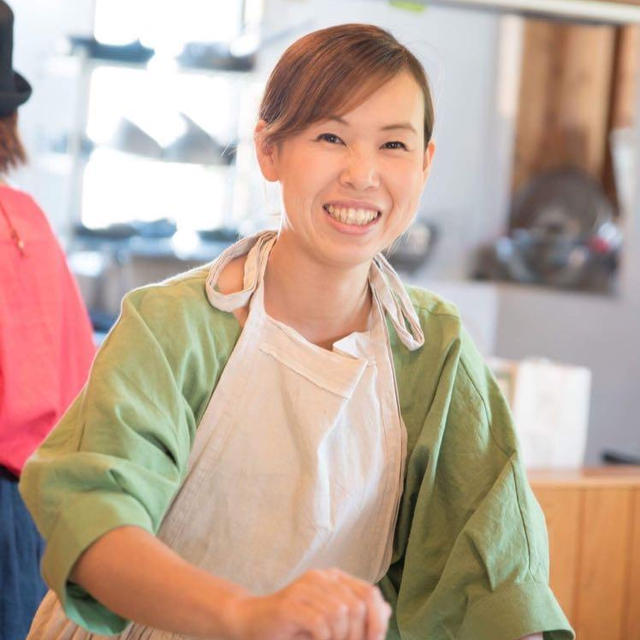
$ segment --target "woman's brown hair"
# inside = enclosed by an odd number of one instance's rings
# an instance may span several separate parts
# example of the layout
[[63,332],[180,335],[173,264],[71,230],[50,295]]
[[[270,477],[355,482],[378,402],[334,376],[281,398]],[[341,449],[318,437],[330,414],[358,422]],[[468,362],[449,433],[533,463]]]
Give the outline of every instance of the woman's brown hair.
[[27,159],[26,154],[18,133],[17,126],[17,112],[15,111],[10,114],[0,118],[0,174],[5,175],[11,169],[25,163]]
[[401,71],[409,71],[423,92],[425,109],[424,122],[424,143],[426,147],[433,133],[434,115],[433,103],[425,71],[415,56],[388,32],[376,26],[364,24],[344,24],[313,32],[297,40],[285,51],[270,75],[260,107],[259,117],[266,122],[263,141],[267,144],[277,144],[290,135],[297,133],[313,123],[332,115],[341,115],[360,104],[377,89]]

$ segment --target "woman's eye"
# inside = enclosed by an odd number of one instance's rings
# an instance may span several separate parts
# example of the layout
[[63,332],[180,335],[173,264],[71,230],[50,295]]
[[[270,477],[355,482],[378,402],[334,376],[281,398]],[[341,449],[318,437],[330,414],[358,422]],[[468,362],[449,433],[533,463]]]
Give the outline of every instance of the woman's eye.
[[328,142],[332,144],[338,144],[342,143],[341,139],[336,135],[331,133],[321,133],[317,138],[317,140],[323,140]]
[[408,148],[403,142],[399,141],[392,141],[385,143],[383,146],[388,149],[398,149],[407,150]]

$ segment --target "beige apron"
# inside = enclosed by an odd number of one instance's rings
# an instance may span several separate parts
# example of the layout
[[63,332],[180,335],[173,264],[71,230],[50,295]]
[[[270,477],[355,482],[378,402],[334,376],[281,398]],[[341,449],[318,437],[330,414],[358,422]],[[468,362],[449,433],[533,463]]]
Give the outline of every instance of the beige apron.
[[[296,331],[265,314],[263,278],[269,253],[276,239],[275,232],[264,232],[233,245],[213,263],[205,286],[210,304],[227,312],[249,304],[248,318],[198,427],[185,479],[158,531],[158,537],[189,562],[262,595],[285,586],[308,569],[337,567],[372,583],[382,578],[390,563],[395,523],[403,485],[406,433],[400,415],[384,310],[388,313],[402,341],[412,350],[424,342],[415,312],[397,276],[380,255],[374,260],[369,277],[374,302],[367,332],[352,334],[334,343],[332,352],[311,344]],[[37,615],[29,637],[47,640],[99,638],[68,622],[62,625],[62,610],[50,591]],[[231,259],[246,254],[243,291],[225,295],[215,290],[218,276]],[[124,640],[173,640],[184,637],[133,624],[119,636]]]

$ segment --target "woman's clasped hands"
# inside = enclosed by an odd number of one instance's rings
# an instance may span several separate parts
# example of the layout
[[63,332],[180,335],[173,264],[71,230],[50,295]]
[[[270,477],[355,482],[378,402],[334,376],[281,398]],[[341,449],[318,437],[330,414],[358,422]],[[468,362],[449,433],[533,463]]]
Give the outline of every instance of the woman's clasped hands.
[[268,596],[242,598],[236,602],[235,622],[237,640],[381,640],[385,637],[391,608],[383,598],[378,588],[337,569],[308,571],[288,586]]

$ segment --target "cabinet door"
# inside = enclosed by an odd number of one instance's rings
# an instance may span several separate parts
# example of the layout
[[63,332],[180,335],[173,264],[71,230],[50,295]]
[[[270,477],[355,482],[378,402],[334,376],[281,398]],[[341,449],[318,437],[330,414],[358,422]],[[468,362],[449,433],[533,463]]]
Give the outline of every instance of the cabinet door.
[[572,624],[574,624],[574,602],[578,569],[580,526],[581,491],[578,487],[544,486],[537,487],[533,485],[533,490],[544,512],[548,531],[550,555],[550,585],[559,603]]
[[629,582],[627,592],[626,621],[626,634],[625,638],[629,640],[640,639],[640,489],[635,489],[633,500],[633,522],[630,551],[629,556],[630,565],[629,570]]
[[581,640],[627,640],[624,630],[626,620],[627,592],[629,573],[633,490],[629,488],[589,488],[585,490],[581,531],[582,547],[580,553],[579,578],[574,612],[577,637]]

